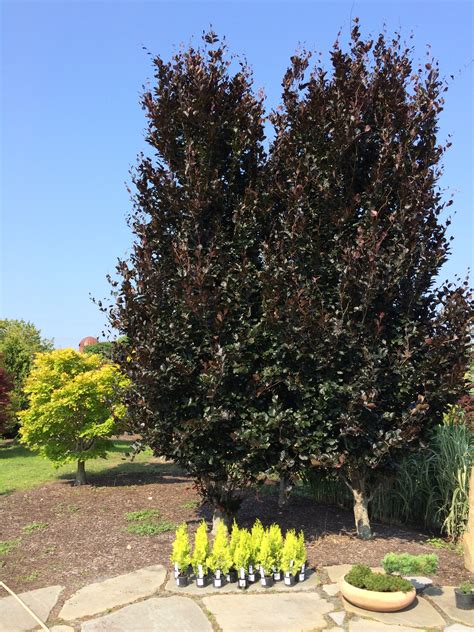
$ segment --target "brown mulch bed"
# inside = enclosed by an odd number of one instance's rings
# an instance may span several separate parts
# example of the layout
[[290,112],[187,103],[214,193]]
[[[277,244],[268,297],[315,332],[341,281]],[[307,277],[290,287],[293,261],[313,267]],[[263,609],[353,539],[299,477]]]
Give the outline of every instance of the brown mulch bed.
[[[168,567],[173,531],[154,536],[133,535],[126,532],[125,512],[147,509],[158,509],[162,518],[176,523],[188,521],[192,530],[202,517],[210,519],[210,509],[205,506],[194,509],[184,506],[199,499],[191,481],[171,464],[162,464],[160,476],[147,480],[142,476],[124,475],[112,478],[92,478],[89,486],[74,487],[67,481],[53,483],[24,492],[20,491],[0,498],[0,541],[21,538],[20,545],[5,556],[0,578],[15,591],[23,591],[54,584],[66,585],[68,595],[83,585],[145,566],[160,563]],[[265,486],[266,493],[249,494],[238,515],[239,524],[250,526],[257,516],[266,524],[276,521],[285,529],[289,527],[302,528],[306,534],[310,564],[317,567],[334,564],[363,562],[376,567],[385,553],[392,551],[416,553],[436,552],[440,558],[440,571],[435,579],[436,583],[454,585],[470,576],[463,568],[462,557],[452,550],[436,550],[424,543],[429,536],[421,532],[397,527],[375,524],[376,540],[363,542],[354,537],[354,526],[351,511],[319,504],[306,497],[294,495],[286,509],[279,512],[275,495]],[[22,527],[33,522],[47,523],[47,528],[26,534]]]

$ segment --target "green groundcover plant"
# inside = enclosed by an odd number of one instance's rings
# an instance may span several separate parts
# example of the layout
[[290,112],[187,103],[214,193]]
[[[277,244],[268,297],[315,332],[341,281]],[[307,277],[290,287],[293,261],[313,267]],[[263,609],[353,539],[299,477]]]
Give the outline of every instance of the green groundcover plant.
[[439,564],[439,560],[437,554],[429,554],[413,555],[406,553],[399,554],[395,553],[386,554],[381,563],[385,572],[390,574],[395,573],[399,573],[402,575],[421,574],[426,575],[431,575],[437,572]]
[[384,575],[380,573],[375,573],[367,566],[358,564],[354,566],[345,577],[346,582],[355,587],[367,590],[381,592],[408,592],[414,589],[411,582],[400,577],[391,575]]

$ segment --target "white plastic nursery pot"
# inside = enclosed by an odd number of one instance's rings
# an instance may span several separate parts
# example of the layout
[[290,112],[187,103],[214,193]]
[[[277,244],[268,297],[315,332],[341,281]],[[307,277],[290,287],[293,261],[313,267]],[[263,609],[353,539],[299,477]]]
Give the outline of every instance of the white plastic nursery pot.
[[396,612],[405,608],[412,604],[416,596],[416,592],[415,588],[407,592],[398,591],[396,592],[386,592],[372,591],[355,587],[350,584],[344,578],[341,583],[341,592],[344,598],[352,604],[359,607],[370,611],[381,612]]
[[218,578],[214,577],[213,582],[213,587],[216,588],[222,588],[223,584],[223,579],[222,577]]

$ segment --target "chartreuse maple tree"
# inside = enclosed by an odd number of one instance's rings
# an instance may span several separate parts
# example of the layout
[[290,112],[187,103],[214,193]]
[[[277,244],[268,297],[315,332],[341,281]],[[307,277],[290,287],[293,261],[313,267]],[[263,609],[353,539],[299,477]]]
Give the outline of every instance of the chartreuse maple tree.
[[76,484],[81,485],[86,483],[85,462],[90,459],[106,456],[111,443],[110,437],[119,431],[120,423],[126,411],[123,399],[129,381],[114,364],[106,362],[98,355],[80,353],[72,349],[61,349],[37,354],[25,384],[29,407],[19,413],[20,423],[20,441],[32,449],[38,451],[57,465],[72,461],[77,461]]

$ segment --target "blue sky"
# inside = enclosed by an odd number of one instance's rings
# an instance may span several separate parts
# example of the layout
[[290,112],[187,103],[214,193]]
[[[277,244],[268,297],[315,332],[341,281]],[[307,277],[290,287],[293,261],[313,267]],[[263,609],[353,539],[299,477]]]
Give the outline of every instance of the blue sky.
[[0,317],[30,319],[59,347],[76,345],[84,335],[100,335],[105,319],[90,299],[90,294],[100,299],[110,294],[105,274],[113,272],[117,257],[125,255],[132,237],[124,219],[131,207],[125,185],[138,152],[146,147],[142,137],[146,121],[138,103],[143,84],[152,76],[150,60],[142,47],[168,58],[181,42],[187,43],[212,24],[217,33],[226,35],[231,50],[245,55],[254,69],[256,87],[265,87],[268,108],[278,104],[281,79],[290,57],[300,42],[327,53],[340,29],[346,42],[351,18],[359,15],[363,34],[378,33],[385,22],[389,30],[400,28],[407,37],[413,30],[417,56],[424,58],[426,43],[430,43],[445,75],[454,75],[441,119],[441,139],[452,133],[454,143],[445,160],[444,188],[455,194],[452,256],[441,276],[464,275],[472,262],[473,226],[473,3],[453,0],[417,2],[407,1],[300,1],[137,2],[28,2],[3,0],[1,22],[2,55],[1,150],[1,274]]

